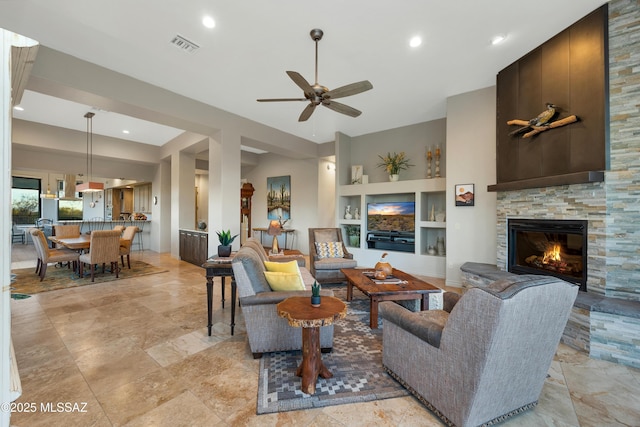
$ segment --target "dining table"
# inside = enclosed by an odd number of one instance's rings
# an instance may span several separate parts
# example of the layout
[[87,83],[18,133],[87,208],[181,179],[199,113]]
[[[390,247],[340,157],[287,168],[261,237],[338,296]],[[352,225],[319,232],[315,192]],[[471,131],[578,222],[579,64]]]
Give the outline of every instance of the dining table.
[[[55,236],[49,236],[48,239],[57,245],[59,245],[71,250],[79,251],[80,252],[84,252],[90,249],[91,238],[91,234],[80,234],[79,236],[73,237],[69,237],[59,238]],[[126,245],[126,239],[120,238],[120,246]]]
[[73,237],[69,237],[59,238],[55,236],[48,236],[48,239],[57,245],[65,247],[69,249],[78,251],[83,252],[90,248],[90,244],[91,238],[90,234],[80,234],[79,236]]

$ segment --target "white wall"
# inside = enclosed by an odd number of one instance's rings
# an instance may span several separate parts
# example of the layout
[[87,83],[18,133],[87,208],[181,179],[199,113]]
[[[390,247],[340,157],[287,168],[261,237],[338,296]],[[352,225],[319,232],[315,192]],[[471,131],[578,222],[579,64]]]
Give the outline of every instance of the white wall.
[[[496,192],[487,192],[487,186],[496,183],[496,144],[495,135],[496,101],[495,86],[450,97],[447,101],[447,155],[446,160],[447,176],[447,196],[446,200],[447,230],[446,237],[447,261],[446,284],[450,286],[461,286],[460,266],[469,261],[495,264],[497,251],[496,232]],[[454,188],[455,184],[475,184],[475,205],[471,207],[456,207],[454,201]]]
[[[0,277],[3,284],[0,296],[0,401],[4,404],[12,401],[10,389],[10,368],[11,364],[10,353],[11,332],[10,287],[5,284],[10,283],[11,262],[10,257],[5,255],[11,253],[11,247],[9,231],[11,224],[11,137],[11,74],[9,70],[11,50],[11,33],[0,29],[0,159],[0,199],[3,207],[0,211],[0,247],[4,255],[0,260]],[[3,410],[0,413],[0,426],[9,427],[11,411]]]
[[[336,185],[335,187],[336,175],[336,169],[335,156],[331,156],[320,160],[318,164],[318,197],[317,204],[323,208],[317,210],[318,215],[316,227],[335,227]],[[302,251],[306,253],[308,251]]]
[[[428,146],[440,145],[442,153],[441,162],[441,176],[446,177],[447,173],[445,162],[447,155],[446,144],[446,125],[447,119],[442,118],[430,121],[355,137],[351,137],[350,152],[351,164],[359,164],[364,166],[364,174],[369,175],[369,183],[389,181],[388,175],[384,169],[376,166],[381,160],[378,155],[385,155],[390,152],[404,152],[412,165],[409,169],[400,171],[400,180],[406,180],[421,179],[426,178],[427,168],[426,152]],[[345,165],[343,161],[339,159],[341,167],[347,166],[347,172],[350,176],[350,164]],[[432,167],[435,172],[435,164],[433,163]]]
[[[246,176],[242,177],[252,184],[255,189],[252,199],[252,227],[268,227],[266,195],[267,191],[267,177],[291,175],[291,220],[286,223],[286,228],[291,228],[296,230],[293,249],[297,249],[306,254],[308,253],[308,228],[331,225],[319,222],[319,217],[328,218],[332,217],[334,213],[333,203],[326,202],[330,198],[335,199],[335,195],[327,193],[324,188],[320,197],[319,184],[319,176],[324,165],[326,173],[326,164],[321,165],[318,159],[294,160],[271,154],[262,154],[258,165]],[[328,184],[333,188],[333,182],[327,183],[327,173],[323,179],[323,185]],[[327,205],[319,205],[320,199]],[[265,238],[264,243],[268,243]]]
[[208,175],[204,174],[197,174],[195,177],[195,185],[197,188],[197,195],[196,199],[197,203],[197,208],[196,217],[198,222],[203,221],[208,224],[208,196],[209,190]]

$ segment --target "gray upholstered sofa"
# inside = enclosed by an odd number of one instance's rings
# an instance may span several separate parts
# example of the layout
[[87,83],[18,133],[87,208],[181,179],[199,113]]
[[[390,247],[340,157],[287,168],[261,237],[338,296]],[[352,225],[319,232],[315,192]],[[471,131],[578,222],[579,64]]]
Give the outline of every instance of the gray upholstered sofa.
[[[299,267],[304,282],[308,290],[276,292],[272,291],[264,275],[265,267],[264,261],[269,261],[263,248],[245,242],[233,259],[232,265],[241,307],[245,322],[250,348],[254,358],[259,358],[265,352],[296,350],[302,350],[301,329],[289,326],[288,321],[278,316],[276,306],[280,302],[291,296],[311,296],[310,286],[314,283],[314,279],[306,268]],[[320,328],[320,346],[324,352],[331,351],[333,344],[333,335],[334,327],[331,325]],[[329,290],[322,290],[320,295],[333,296],[333,292]]]
[[494,282],[485,289],[475,288],[469,290],[454,304],[445,300],[445,310],[433,310],[413,313],[392,302],[382,302],[379,307],[383,322],[383,364],[386,370],[398,380],[448,425],[465,426],[491,425],[535,406],[578,291],[577,286],[553,277],[533,275],[524,275]]

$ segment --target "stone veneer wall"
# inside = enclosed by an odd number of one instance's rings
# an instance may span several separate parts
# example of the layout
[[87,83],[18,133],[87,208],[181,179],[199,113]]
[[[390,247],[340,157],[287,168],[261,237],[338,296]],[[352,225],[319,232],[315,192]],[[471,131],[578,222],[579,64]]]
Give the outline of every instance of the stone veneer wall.
[[[588,293],[631,301],[640,301],[640,66],[640,9],[638,0],[612,0],[609,5],[609,164],[604,183],[572,185],[498,193],[497,231],[498,241],[497,266],[506,270],[507,256],[506,218],[582,219],[588,220]],[[563,341],[589,353],[590,357],[640,367],[640,322],[637,318],[619,315],[614,312],[605,313],[574,307]]]
[[607,204],[607,264],[606,295],[608,296],[640,301],[640,66],[640,8],[637,0],[616,0],[609,3],[609,47],[610,133],[610,169],[606,174]]

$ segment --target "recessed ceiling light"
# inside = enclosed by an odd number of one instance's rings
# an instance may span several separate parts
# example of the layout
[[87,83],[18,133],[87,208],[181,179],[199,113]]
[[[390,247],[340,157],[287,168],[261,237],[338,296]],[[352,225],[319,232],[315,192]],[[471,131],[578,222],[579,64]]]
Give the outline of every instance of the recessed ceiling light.
[[24,111],[24,108],[20,106],[14,106],[14,108],[13,106],[14,110],[20,111]]
[[422,41],[421,37],[417,36],[414,37],[410,39],[409,45],[412,47],[417,47],[421,45]]
[[127,134],[129,134],[131,132],[127,130],[123,130],[122,133]]
[[496,45],[501,43],[506,39],[506,35],[501,34],[495,36],[491,39],[491,43],[492,45]]
[[210,28],[210,29],[215,27],[215,23],[214,19],[210,16],[204,16],[202,19],[202,23],[206,28]]

